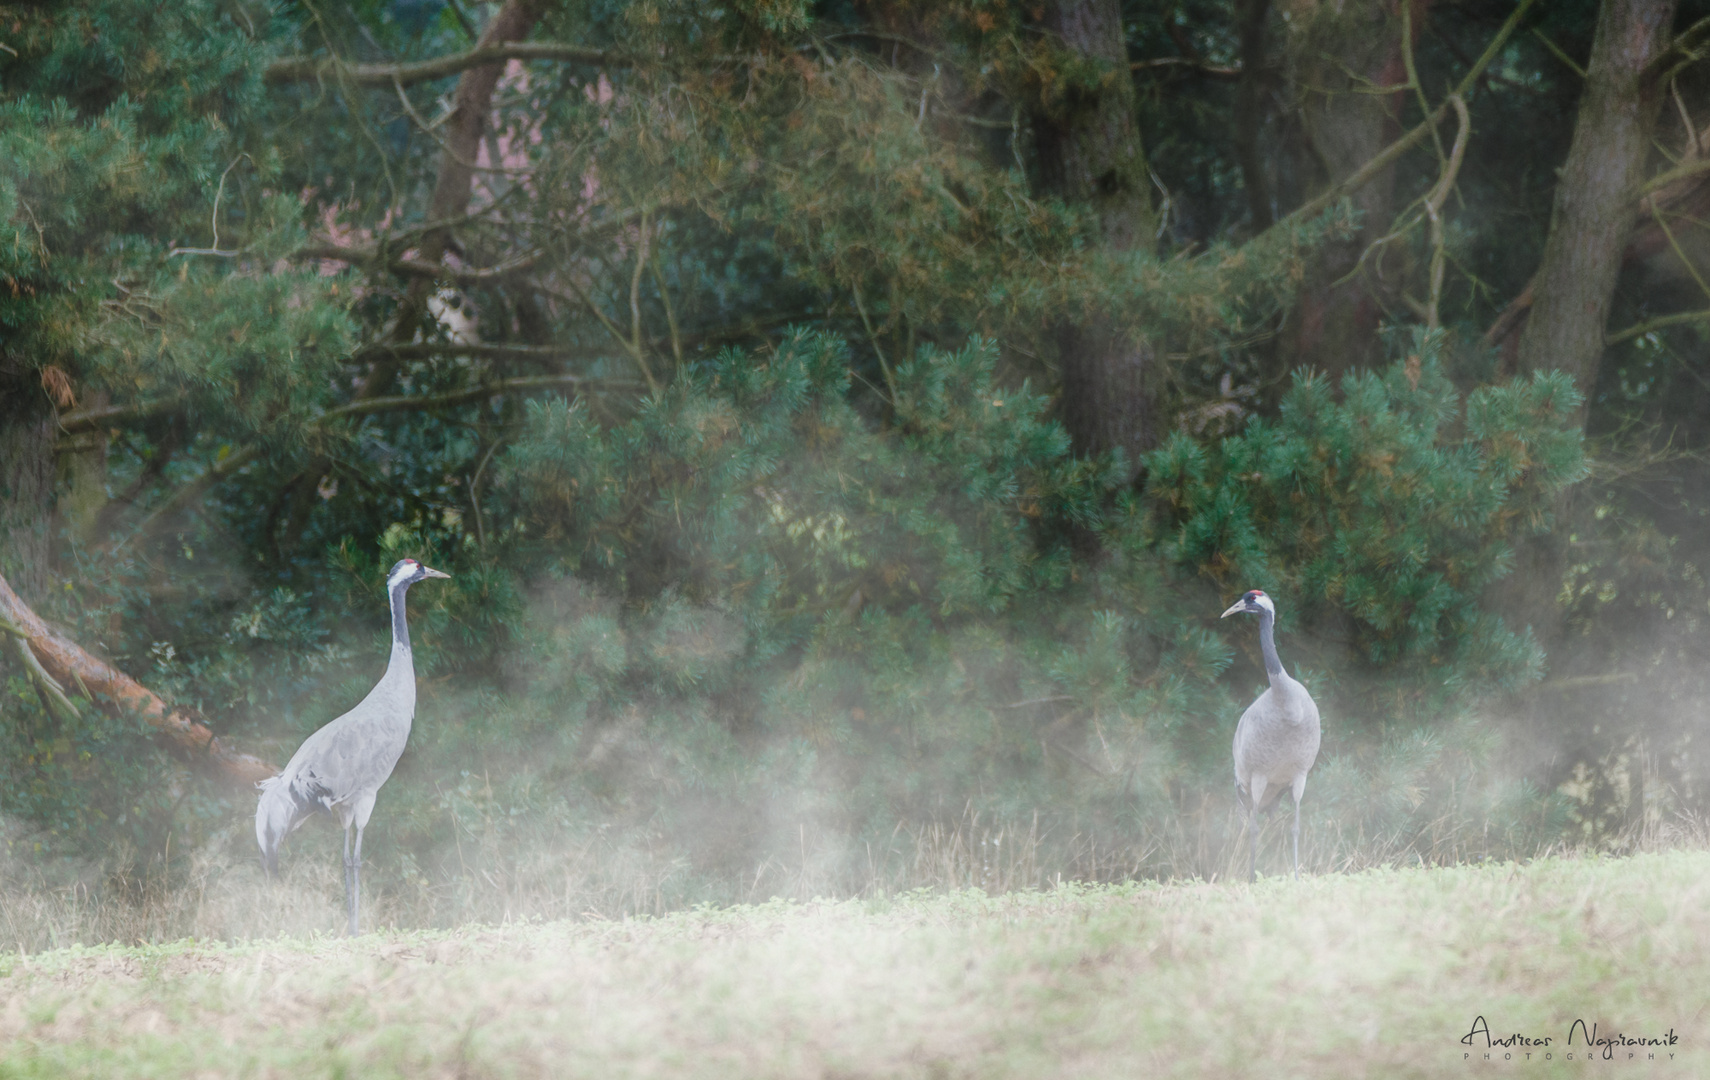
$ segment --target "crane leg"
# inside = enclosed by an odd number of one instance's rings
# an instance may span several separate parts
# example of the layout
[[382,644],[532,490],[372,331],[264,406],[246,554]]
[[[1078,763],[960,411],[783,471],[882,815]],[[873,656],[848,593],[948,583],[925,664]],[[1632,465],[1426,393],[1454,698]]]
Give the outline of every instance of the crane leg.
[[1259,827],[1259,807],[1267,786],[1266,779],[1260,775],[1249,778],[1250,795],[1249,810],[1249,883],[1256,881],[1256,860],[1257,834]]
[[1302,773],[1296,777],[1292,786],[1294,813],[1292,830],[1294,873],[1294,877],[1297,882],[1300,876],[1299,842],[1300,834],[1300,815],[1301,803],[1304,793],[1306,778]]
[[1294,813],[1292,829],[1292,837],[1294,872],[1294,879],[1298,882],[1300,875],[1299,868],[1300,864],[1299,855],[1300,823],[1300,803],[1297,798],[1294,803]]
[[[353,937],[359,935],[360,877],[363,827],[356,825],[346,833],[346,879],[348,935]],[[354,831],[354,849],[351,845],[351,831]]]
[[351,902],[353,884],[352,879],[353,864],[352,859],[352,826],[347,824],[344,829],[344,838],[343,861],[345,901],[347,918],[347,925],[354,925],[354,909]]
[[1256,839],[1258,828],[1258,816],[1256,806],[1249,806],[1248,832],[1249,836],[1249,883],[1256,881]]

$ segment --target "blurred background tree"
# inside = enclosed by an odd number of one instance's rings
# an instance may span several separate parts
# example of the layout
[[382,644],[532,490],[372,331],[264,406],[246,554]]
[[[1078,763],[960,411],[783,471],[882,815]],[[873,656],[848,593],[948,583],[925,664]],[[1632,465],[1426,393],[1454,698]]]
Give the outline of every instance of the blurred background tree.
[[[667,868],[647,904],[916,882],[926,849],[1023,833],[1033,853],[1022,876],[1217,873],[1238,823],[1226,804],[1228,735],[1258,676],[1248,635],[1211,617],[1247,586],[1278,593],[1287,655],[1325,708],[1326,737],[1311,859],[1321,868],[1528,852],[1566,837],[1619,847],[1702,805],[1705,563],[1706,314],[1710,9],[1688,1],[1197,0],[577,2],[361,0],[349,2],[0,5],[0,573],[36,611],[232,743],[276,760],[365,688],[383,656],[382,570],[405,554],[452,572],[452,587],[414,598],[424,676],[420,724],[377,824],[382,880],[418,890],[424,921],[491,912],[481,881],[528,882],[570,838],[589,836]],[[0,702],[0,805],[57,852],[162,852],[171,831],[239,852],[250,795],[186,764],[124,707],[55,711],[20,661]],[[989,884],[992,863],[963,852],[964,877]]]

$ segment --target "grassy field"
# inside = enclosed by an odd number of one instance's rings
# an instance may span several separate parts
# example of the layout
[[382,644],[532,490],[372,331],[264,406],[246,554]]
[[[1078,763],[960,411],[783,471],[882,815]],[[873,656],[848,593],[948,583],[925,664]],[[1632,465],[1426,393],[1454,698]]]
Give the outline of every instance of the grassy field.
[[[576,922],[216,945],[74,948],[0,959],[0,1076],[493,1077],[969,1077],[1710,1075],[1710,853],[1672,852],[1621,859],[1552,859],[1521,865],[1385,871],[1248,885],[1134,885],[985,896],[977,893],[701,910],[654,919]],[[1615,1047],[1587,1062],[1575,1019],[1603,1036],[1678,1037],[1671,1047]],[[1518,1032],[1548,1046],[1503,1048],[1461,1043],[1481,1015],[1496,1039]]]

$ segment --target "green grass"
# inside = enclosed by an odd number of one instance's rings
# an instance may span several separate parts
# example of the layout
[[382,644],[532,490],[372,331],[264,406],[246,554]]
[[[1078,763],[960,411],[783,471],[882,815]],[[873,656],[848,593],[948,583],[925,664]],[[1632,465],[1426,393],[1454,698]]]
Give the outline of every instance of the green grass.
[[[1521,865],[1383,871],[1246,885],[1134,885],[1006,894],[915,895],[890,901],[782,903],[615,922],[573,922],[214,945],[73,948],[0,960],[0,1076],[507,1077],[918,1077],[1225,1076],[1710,1075],[1710,853],[1670,852],[1623,859],[1552,859]],[[1676,1046],[1586,1064],[1581,1043],[1565,1044],[1576,1018],[1606,1034],[1680,1036]],[[1551,1037],[1552,1061],[1498,1048],[1488,1064],[1459,1041],[1481,1014],[1493,1033]]]

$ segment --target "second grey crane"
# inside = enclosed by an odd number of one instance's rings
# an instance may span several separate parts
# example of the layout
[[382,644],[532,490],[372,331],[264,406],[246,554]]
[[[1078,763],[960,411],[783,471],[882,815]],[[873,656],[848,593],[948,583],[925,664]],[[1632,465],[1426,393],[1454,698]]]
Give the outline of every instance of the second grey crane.
[[1315,761],[1321,741],[1320,713],[1308,690],[1283,669],[1274,642],[1275,606],[1262,590],[1249,590],[1220,617],[1241,613],[1259,614],[1261,646],[1270,686],[1243,712],[1233,739],[1233,755],[1238,798],[1246,810],[1249,839],[1249,880],[1255,880],[1258,814],[1276,801],[1285,787],[1291,788],[1294,806],[1293,835],[1294,878],[1299,879],[1300,806],[1308,773]]
[[405,604],[406,592],[411,584],[427,578],[447,578],[451,575],[426,567],[413,559],[404,559],[394,564],[387,578],[392,628],[392,646],[388,665],[381,679],[356,706],[308,736],[279,775],[260,782],[261,794],[256,815],[256,832],[265,868],[270,877],[277,872],[279,844],[317,810],[324,809],[336,816],[345,834],[345,884],[349,935],[358,934],[362,834],[370,818],[379,789],[390,776],[407,742],[415,712],[416,686]]

